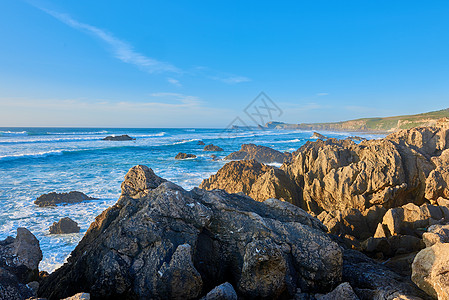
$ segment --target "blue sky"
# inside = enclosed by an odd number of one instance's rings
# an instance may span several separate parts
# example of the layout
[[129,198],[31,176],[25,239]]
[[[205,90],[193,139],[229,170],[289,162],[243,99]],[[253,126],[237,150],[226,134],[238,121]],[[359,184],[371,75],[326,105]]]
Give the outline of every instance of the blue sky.
[[0,4],[0,126],[185,127],[224,127],[237,116],[248,122],[243,110],[263,90],[284,112],[277,120],[293,123],[335,121],[364,117],[409,114],[449,108],[449,1],[188,1],[130,1],[92,0],[62,1],[38,0],[2,0]]

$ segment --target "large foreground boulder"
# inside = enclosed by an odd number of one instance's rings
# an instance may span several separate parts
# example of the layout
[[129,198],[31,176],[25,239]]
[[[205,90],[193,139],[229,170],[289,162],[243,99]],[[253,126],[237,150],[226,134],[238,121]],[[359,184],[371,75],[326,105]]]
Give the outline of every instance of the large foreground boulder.
[[39,245],[39,242],[33,234],[25,228],[18,228],[16,238],[9,237],[0,242],[0,299],[25,299],[34,295],[33,289],[27,284],[38,279],[39,275],[38,267],[39,263],[42,259],[42,252]]
[[232,153],[225,157],[225,159],[230,160],[250,160],[254,159],[260,163],[270,164],[268,163],[279,163],[281,164],[291,158],[291,153],[283,153],[268,147],[252,144],[243,144],[240,150]]
[[449,280],[448,276],[449,270],[449,243],[437,243],[437,244],[422,250],[417,254],[412,265],[412,280],[417,286],[436,299],[443,300],[449,299]]
[[247,197],[222,191],[207,191],[197,188],[187,191],[156,176],[151,169],[143,166],[136,166],[129,171],[122,185],[122,194],[117,203],[98,216],[65,264],[45,279],[39,290],[39,295],[51,299],[59,299],[81,292],[89,292],[93,298],[112,299],[190,299],[199,298],[224,282],[231,284],[239,297],[257,299],[293,298],[298,288],[307,293],[324,293],[331,290],[341,281],[342,257],[340,247],[327,236],[321,223],[296,206],[274,199],[263,202],[257,202]]
[[34,203],[40,207],[55,206],[59,204],[69,204],[80,203],[84,201],[92,200],[96,200],[97,198],[90,197],[83,193],[78,191],[72,191],[68,193],[59,193],[53,192],[39,196]]

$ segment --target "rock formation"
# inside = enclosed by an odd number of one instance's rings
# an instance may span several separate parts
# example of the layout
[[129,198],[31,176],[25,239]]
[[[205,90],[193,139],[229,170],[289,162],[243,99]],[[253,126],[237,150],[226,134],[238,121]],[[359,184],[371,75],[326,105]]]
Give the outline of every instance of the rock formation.
[[204,151],[213,151],[217,152],[224,151],[223,149],[219,147],[212,144],[208,144],[210,145],[206,145],[204,148]]
[[275,198],[289,202],[299,206],[301,205],[299,189],[281,169],[265,165],[254,160],[244,160],[240,161],[233,161],[226,164],[218,171],[216,175],[212,175],[209,179],[204,179],[199,188],[209,190],[218,189],[222,189],[230,193],[237,193],[242,192],[257,201],[263,201],[270,198]]
[[192,154],[188,154],[180,152],[175,156],[175,160],[176,159],[180,160],[181,159],[196,158],[196,155]]
[[320,139],[325,140],[329,137],[327,137],[317,132],[313,132],[312,137],[311,135],[311,139]]
[[232,153],[225,157],[226,160],[250,160],[254,159],[260,163],[270,164],[268,163],[283,163],[291,158],[291,153],[283,153],[268,147],[252,144],[243,144],[240,150]]
[[197,145],[204,145],[206,144],[202,141],[198,141]]
[[49,230],[50,234],[62,234],[77,233],[81,230],[77,223],[71,219],[67,217],[65,217],[56,222],[55,222],[50,226]]
[[59,193],[53,192],[39,196],[34,203],[40,207],[55,206],[59,204],[72,204],[90,200],[96,200],[97,198],[90,197],[81,192],[76,191],[72,191],[68,193]]
[[28,283],[33,282],[39,278],[38,266],[43,257],[38,241],[32,233],[25,228],[18,228],[16,238],[9,237],[0,242],[0,299],[25,299],[34,296],[33,288],[31,288],[34,284],[27,285]]
[[111,141],[126,141],[135,140],[135,138],[129,137],[131,136],[124,134],[126,135],[114,136],[108,136],[102,139],[102,140]]
[[228,194],[223,191],[206,191],[198,188],[188,191],[155,175],[151,169],[143,166],[136,166],[129,171],[122,185],[122,194],[117,203],[98,216],[64,265],[46,278],[39,288],[39,295],[51,299],[59,299],[81,292],[88,292],[95,298],[170,299],[191,299],[209,295],[211,290],[215,294],[233,292],[229,286],[221,286],[218,291],[214,288],[227,281],[241,298],[264,299],[293,298],[298,288],[307,293],[328,292],[341,283],[342,255],[340,247],[327,236],[321,223],[296,206],[272,198],[262,203],[237,194]]

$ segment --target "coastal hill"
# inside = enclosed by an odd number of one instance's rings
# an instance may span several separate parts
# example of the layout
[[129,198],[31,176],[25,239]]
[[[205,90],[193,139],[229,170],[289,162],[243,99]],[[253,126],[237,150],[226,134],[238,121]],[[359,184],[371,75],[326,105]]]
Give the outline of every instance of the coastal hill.
[[414,127],[429,126],[434,126],[439,118],[449,118],[449,108],[446,109],[413,115],[396,116],[379,118],[364,118],[332,123],[311,123],[289,124],[281,122],[269,122],[265,124],[264,128],[275,129],[291,129],[314,130],[339,131],[373,132],[393,132],[402,129],[409,129]]

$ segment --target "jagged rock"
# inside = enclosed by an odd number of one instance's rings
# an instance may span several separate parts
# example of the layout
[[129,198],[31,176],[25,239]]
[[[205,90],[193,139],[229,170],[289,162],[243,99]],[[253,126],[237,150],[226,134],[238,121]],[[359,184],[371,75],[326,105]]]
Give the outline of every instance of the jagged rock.
[[449,243],[449,224],[444,224],[446,225],[433,225],[428,228],[428,231],[423,234],[423,240],[427,248],[437,243]]
[[223,166],[216,174],[205,180],[201,183],[200,188],[208,190],[218,189],[222,189],[229,193],[237,193],[242,192],[257,201],[263,201],[271,198],[275,198],[289,202],[294,204],[300,206],[301,202],[300,197],[300,192],[297,187],[286,175],[283,171],[277,168],[265,165],[260,163],[255,160],[245,160],[241,161],[232,161]]
[[224,151],[223,149],[219,147],[212,144],[208,144],[210,145],[206,145],[204,148],[204,151],[216,151],[214,152]]
[[346,282],[344,282],[338,286],[331,292],[325,295],[315,295],[316,300],[338,300],[342,299],[349,300],[359,300],[358,296],[355,293],[352,288],[350,284]]
[[63,298],[81,291],[88,292],[95,298],[167,299],[173,296],[185,299],[200,297],[221,283],[228,282],[234,286],[239,297],[252,298],[291,298],[299,287],[307,293],[330,290],[341,281],[342,254],[339,246],[327,236],[321,223],[296,206],[274,199],[260,203],[236,194],[228,194],[223,191],[207,191],[197,188],[187,191],[156,176],[151,169],[143,166],[136,166],[129,171],[122,186],[122,194],[117,203],[98,216],[69,258],[67,263],[44,279],[39,289],[39,296],[55,299]]
[[384,265],[396,273],[403,276],[410,277],[412,273],[412,269],[411,268],[413,261],[415,257],[418,252],[413,252],[407,254],[397,255],[393,257],[388,259],[382,263]]
[[346,138],[346,139],[354,141],[364,141],[368,139],[358,136],[350,136]]
[[427,204],[420,206],[418,206],[412,203],[410,203],[400,207],[389,209],[384,216],[382,223],[376,233],[376,236],[381,236],[383,231],[383,233],[386,237],[393,235],[402,234],[415,235],[421,237],[426,227],[443,222],[444,222],[444,215],[440,207]]
[[38,266],[43,257],[39,242],[31,232],[25,228],[18,227],[17,230],[17,234],[16,238],[9,237],[2,241],[0,241],[0,267],[5,269],[15,275],[21,283],[26,283],[38,279]]
[[291,158],[291,153],[283,153],[268,147],[252,144],[243,144],[240,150],[232,153],[225,157],[225,159],[230,160],[255,160],[261,163],[267,164],[272,163],[283,163]]
[[102,140],[111,141],[124,141],[135,140],[135,138],[129,137],[131,136],[124,134],[126,135],[114,136],[108,136],[102,139]]
[[236,300],[238,299],[237,294],[234,289],[232,285],[230,283],[226,282],[216,287],[208,293],[205,297],[201,298],[201,300]]
[[374,235],[377,224],[381,222],[386,211],[383,207],[375,206],[361,213],[358,209],[353,209],[349,208],[342,211],[332,211],[328,212],[324,211],[317,217],[328,229],[329,233],[341,236],[348,235],[353,236],[359,240],[364,240]]
[[327,137],[317,132],[313,132],[312,137],[311,135],[311,139],[320,139],[325,140],[329,137]]
[[382,257],[389,257],[416,252],[426,247],[424,243],[420,238],[414,236],[406,235],[396,235],[385,238],[369,238],[362,243],[362,247],[363,251],[372,254],[382,253]]
[[432,170],[426,180],[425,197],[430,200],[434,200],[440,197],[449,198],[449,149],[445,149],[440,155],[436,157],[432,157],[431,160],[436,167],[434,170]]
[[394,272],[385,266],[368,257],[359,251],[351,250],[345,250],[343,254],[343,281],[348,282],[352,287],[357,295],[361,300],[370,299],[383,299],[387,300],[400,299],[429,299],[430,297],[416,287],[409,277],[400,275]]
[[204,145],[206,144],[202,141],[198,141],[197,145]]
[[90,294],[88,293],[78,293],[74,295],[73,296],[62,299],[63,300],[90,300]]
[[192,154],[188,154],[180,152],[175,156],[175,159],[181,159],[196,158],[196,155]]
[[412,265],[412,280],[417,286],[436,299],[445,300],[449,299],[449,282],[447,276],[449,269],[449,263],[448,259],[449,255],[449,243],[437,243],[437,244],[422,250],[417,254]]
[[80,227],[79,227],[77,222],[74,221],[68,217],[64,217],[57,222],[55,222],[50,226],[49,230],[50,234],[62,234],[77,233],[80,231]]
[[218,159],[216,155],[213,154],[210,156],[213,161],[216,161]]
[[53,192],[39,196],[34,203],[40,207],[55,206],[58,204],[69,204],[80,203],[84,201],[92,200],[96,200],[97,198],[90,197],[81,192],[76,191],[72,191],[68,193],[59,193]]
[[[16,238],[9,237],[0,242],[0,299],[24,299],[35,296],[34,283],[30,283],[31,282],[38,279],[38,267],[39,263],[42,259],[42,252],[39,246],[39,242],[32,233],[25,228],[18,228]],[[25,285],[29,282],[30,286]]]

